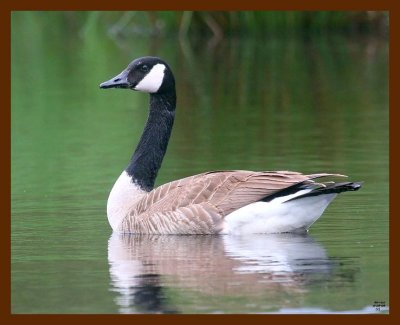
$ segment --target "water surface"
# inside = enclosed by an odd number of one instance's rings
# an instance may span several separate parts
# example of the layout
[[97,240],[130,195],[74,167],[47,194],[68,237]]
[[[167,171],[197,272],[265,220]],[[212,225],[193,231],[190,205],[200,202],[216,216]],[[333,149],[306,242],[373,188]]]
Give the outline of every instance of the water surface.
[[[11,110],[12,162],[11,233],[12,313],[319,313],[376,312],[376,304],[389,305],[388,248],[388,50],[385,38],[328,35],[307,38],[285,37],[226,39],[214,48],[206,47],[207,39],[180,43],[174,38],[152,38],[111,39],[101,24],[87,26],[84,30],[71,27],[55,13],[21,13],[12,15],[12,105]],[[312,227],[308,235],[206,236],[113,236],[107,221],[105,207],[109,190],[128,161],[146,120],[148,100],[147,95],[123,90],[99,90],[98,85],[122,70],[132,58],[148,54],[162,56],[173,68],[177,81],[178,102],[177,115],[169,148],[157,180],[158,184],[208,170],[222,169],[297,170],[305,173],[334,172],[350,175],[352,180],[365,181],[359,192],[341,194]]]

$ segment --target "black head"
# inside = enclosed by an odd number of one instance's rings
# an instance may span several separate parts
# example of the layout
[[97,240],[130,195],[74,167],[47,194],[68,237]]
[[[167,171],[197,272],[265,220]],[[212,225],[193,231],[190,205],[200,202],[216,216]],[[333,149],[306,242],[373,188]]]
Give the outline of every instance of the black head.
[[125,70],[113,78],[100,84],[100,88],[125,88],[150,93],[161,93],[175,91],[175,81],[171,70],[167,63],[156,57],[141,57],[131,62]]

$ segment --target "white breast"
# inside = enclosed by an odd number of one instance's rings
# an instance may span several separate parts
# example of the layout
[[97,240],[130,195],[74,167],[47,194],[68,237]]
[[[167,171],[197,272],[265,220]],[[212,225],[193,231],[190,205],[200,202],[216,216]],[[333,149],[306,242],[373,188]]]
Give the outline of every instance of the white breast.
[[116,231],[123,219],[125,217],[132,206],[148,192],[141,190],[138,185],[133,183],[131,178],[126,171],[123,171],[115,183],[109,195],[107,206],[107,212],[108,220],[113,230]]

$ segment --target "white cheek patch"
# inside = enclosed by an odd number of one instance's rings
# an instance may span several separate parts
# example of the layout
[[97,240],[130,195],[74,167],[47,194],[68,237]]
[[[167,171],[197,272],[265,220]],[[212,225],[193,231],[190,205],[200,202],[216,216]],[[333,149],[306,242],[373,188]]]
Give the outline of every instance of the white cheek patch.
[[164,72],[166,68],[167,67],[163,64],[157,63],[159,64],[154,65],[152,69],[150,71],[134,88],[136,90],[150,93],[154,93],[157,92],[162,84],[164,77]]

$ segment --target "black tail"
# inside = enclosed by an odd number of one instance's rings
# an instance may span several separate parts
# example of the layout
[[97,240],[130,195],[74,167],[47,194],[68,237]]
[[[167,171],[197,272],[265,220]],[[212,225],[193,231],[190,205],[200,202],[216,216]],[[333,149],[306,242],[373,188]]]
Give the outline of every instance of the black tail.
[[349,191],[354,191],[358,190],[361,186],[363,182],[358,182],[324,183],[317,183],[305,181],[301,183],[295,184],[287,188],[277,192],[264,198],[262,201],[268,202],[276,198],[288,195],[293,194],[301,190],[308,189],[314,189],[310,192],[296,197],[287,201],[295,200],[306,197],[316,196],[324,194],[339,193]]
[[326,194],[339,193],[349,191],[355,191],[361,188],[362,182],[343,182],[341,183],[324,184],[327,186],[325,187],[320,187],[315,189],[310,192],[296,197],[287,201],[287,202],[290,201],[300,199],[305,197],[309,197],[321,195]]

